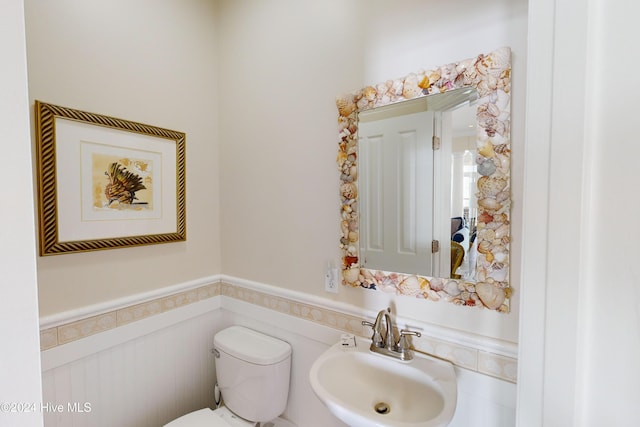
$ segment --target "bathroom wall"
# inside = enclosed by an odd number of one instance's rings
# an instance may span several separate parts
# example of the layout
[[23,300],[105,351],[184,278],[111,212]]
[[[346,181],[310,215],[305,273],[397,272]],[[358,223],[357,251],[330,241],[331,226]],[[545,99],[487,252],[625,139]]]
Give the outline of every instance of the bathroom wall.
[[[184,285],[182,290],[168,295],[147,298],[145,302],[84,320],[51,328],[44,332],[42,341],[47,347],[42,351],[44,402],[53,405],[62,405],[66,409],[60,412],[44,411],[47,427],[88,426],[156,427],[190,411],[213,405],[212,387],[215,382],[214,359],[210,351],[214,334],[221,329],[233,324],[243,325],[289,342],[293,349],[289,400],[283,416],[301,427],[344,427],[342,423],[333,417],[312,391],[308,377],[313,362],[345,332],[361,334],[365,331],[359,321],[365,314],[355,309],[351,313],[320,305],[319,299],[280,288],[226,276],[214,276],[202,281]],[[458,387],[457,409],[450,427],[513,427],[515,415],[515,384],[513,380],[497,378],[493,366],[500,364],[500,357],[495,355],[487,360],[488,353],[474,356],[471,349],[458,345],[456,371]],[[67,409],[69,404],[90,409],[82,412]],[[431,342],[437,355],[444,345]]]
[[25,35],[22,0],[3,1],[0,22],[3,34],[0,38],[0,56],[4,65],[0,68],[0,128],[2,132],[2,166],[0,170],[0,180],[3,184],[2,207],[0,211],[0,221],[3,225],[0,235],[0,264],[2,297],[0,301],[0,335],[2,339],[2,350],[0,354],[0,400],[3,404],[0,416],[0,424],[23,427],[42,427],[42,414],[36,411],[10,412],[4,404],[8,402],[39,402],[41,397],[40,356],[38,341],[38,327],[35,240],[32,193],[30,144]]
[[75,0],[50,1],[25,0],[29,88],[30,103],[36,100],[185,132],[187,136],[187,242],[77,254],[43,257],[37,259],[40,314],[46,316],[105,302],[220,272],[219,201],[217,95],[217,50],[215,2],[205,0],[131,1],[121,0],[98,2]]
[[[319,296],[373,310],[393,304],[400,315],[511,342],[517,342],[522,172],[526,59],[527,4],[526,0],[478,2],[464,0],[444,3],[417,1],[386,2],[382,1],[337,1],[304,3],[279,0],[263,4],[245,1],[221,1],[219,15],[224,18],[221,26],[220,99],[221,139],[222,269],[224,273]],[[339,197],[338,192],[336,111],[334,100],[336,95],[425,68],[463,59],[507,45],[513,49],[512,151],[513,189],[512,229],[513,235],[511,277],[515,291],[511,313],[507,315],[490,312],[342,287],[338,295],[324,293],[324,272],[328,262],[339,265],[338,240]]]
[[575,1],[569,0],[540,0],[530,4],[530,68],[527,98],[526,209],[525,258],[523,264],[524,295],[522,309],[518,410],[518,426],[636,426],[640,386],[637,380],[640,376],[640,321],[637,229],[627,233],[626,219],[640,216],[640,201],[633,190],[639,177],[637,160],[640,156],[640,146],[634,136],[637,132],[636,100],[640,94],[639,86],[625,84],[636,78],[640,61],[635,44],[640,32],[637,22],[640,4],[606,0]]
[[338,174],[335,160],[337,153],[337,113],[334,96],[361,86],[363,49],[360,16],[367,3],[361,0],[308,2],[281,0],[262,2],[223,0],[219,2],[220,28],[220,88],[221,183],[223,271],[232,275],[318,295],[323,295],[325,269],[329,261],[338,262]]
[[53,408],[62,405],[62,411],[43,410],[46,427],[86,426],[91,427],[127,426],[134,427],[159,427],[186,413],[212,405],[215,376],[214,358],[210,351],[215,333],[226,325],[219,309],[219,301],[209,300],[182,310],[182,313],[170,312],[153,319],[129,324],[109,333],[83,339],[43,353],[43,403]]
[[[521,146],[526,24],[526,2],[493,1],[480,7],[463,0],[454,8],[408,1],[392,6],[385,2],[338,1],[303,4],[285,0],[259,4],[243,1],[202,1],[128,4],[113,2],[102,5],[70,0],[54,4],[39,0],[26,0],[26,16],[30,98],[187,132],[187,242],[38,258],[40,313],[46,317],[221,272],[373,309],[393,304],[403,316],[517,343],[520,203],[518,196]],[[510,314],[504,315],[438,303],[430,303],[341,287],[339,295],[323,293],[324,272],[328,262],[338,263],[338,174],[335,168],[336,144],[335,95],[422,68],[476,55],[504,45],[510,45],[514,51],[513,140],[513,247],[511,276],[516,290]],[[389,25],[391,15],[398,25]]]
[[[605,82],[611,71],[611,64],[625,71],[617,76],[622,81],[636,78],[640,60],[636,53],[634,40],[640,35],[640,31],[635,24],[640,8],[636,3],[631,9],[623,2],[610,3],[601,0],[590,11],[590,35],[585,78],[585,97],[589,103],[585,120],[593,125],[588,128],[584,169],[590,191],[585,211],[591,214],[586,222],[586,236],[583,278],[587,281],[586,295],[580,300],[584,308],[577,323],[586,327],[580,334],[579,352],[584,358],[580,360],[577,389],[584,390],[578,411],[577,424],[594,427],[615,421],[619,426],[631,426],[636,424],[634,402],[640,401],[640,367],[637,362],[640,358],[640,275],[636,266],[638,251],[634,238],[630,239],[620,232],[619,218],[638,218],[640,214],[640,199],[631,196],[640,176],[637,166],[640,155],[640,148],[635,137],[637,110],[634,106],[640,90],[637,86],[618,88],[624,94],[622,101],[612,94]],[[614,291],[602,296],[602,283],[612,283]],[[631,38],[619,31],[620,27],[633,29]],[[600,83],[595,91],[591,92],[590,82],[597,78]],[[615,370],[607,372],[599,367],[613,365]],[[612,352],[613,348],[621,348],[620,352]],[[637,230],[633,236],[640,236]]]
[[[555,425],[594,426],[614,423],[621,426],[636,425],[635,404],[638,400],[637,378],[639,346],[638,336],[637,275],[633,267],[635,260],[634,241],[632,232],[619,233],[620,218],[638,218],[638,199],[629,196],[633,191],[617,191],[636,178],[634,162],[639,156],[637,143],[627,136],[637,134],[629,119],[638,88],[623,83],[633,81],[638,64],[632,43],[640,30],[634,22],[639,7],[624,1],[597,0],[586,2],[571,0],[539,0],[531,3],[530,13],[533,29],[529,35],[536,54],[528,77],[530,89],[528,144],[532,148],[528,155],[527,198],[530,214],[527,218],[526,271],[526,325],[523,332],[521,360],[519,426]],[[240,262],[255,277],[265,275],[266,281],[287,287],[321,295],[321,275],[325,266],[315,261],[301,262],[299,252],[316,255],[317,259],[332,252],[337,257],[332,234],[337,227],[318,220],[331,210],[327,206],[333,196],[321,189],[312,192],[299,189],[289,197],[281,196],[290,212],[286,220],[279,220],[283,209],[274,215],[272,199],[256,197],[260,190],[245,182],[237,191],[261,202],[229,213],[239,217],[238,224],[249,210],[266,225],[277,224],[278,232],[271,235],[280,238],[264,249],[276,250],[294,262],[284,265],[271,256],[268,250],[252,249],[264,234],[252,234],[256,229],[243,231],[240,225],[230,230],[224,244],[232,243],[236,231],[240,242],[225,260],[225,271],[240,271]],[[161,264],[162,260],[175,261],[172,248],[150,247],[91,254],[58,257],[38,261],[39,273],[44,276],[40,292],[44,293],[45,315],[105,300],[127,292],[107,285],[101,275],[110,276],[106,265],[117,265],[119,270],[136,276],[142,271],[155,277],[152,286],[178,282],[173,272]],[[3,270],[17,275],[2,283],[8,296],[2,309],[3,331],[10,330],[19,335],[14,347],[3,348],[1,361],[17,368],[6,373],[11,389],[2,388],[3,400],[16,399],[35,400],[39,386],[37,379],[27,377],[38,363],[33,360],[34,337],[28,322],[35,321],[35,299],[33,295],[34,257],[28,250],[20,251],[12,244],[10,253],[2,254]],[[23,101],[9,97],[2,97],[6,157],[18,160],[9,162],[15,169],[4,169],[6,179],[17,177],[15,209],[26,214],[18,222],[6,208],[0,215],[19,235],[15,241],[32,242],[33,234],[26,223],[31,216],[29,183],[31,172],[24,159],[24,137],[19,134],[14,139],[10,130],[23,126],[28,114],[14,116]],[[36,70],[30,65],[28,73],[41,76],[39,86],[45,85],[65,102],[99,92],[101,97],[87,96],[83,102],[101,103],[107,100],[127,113],[123,118],[135,119],[154,110],[153,125],[158,108],[145,102],[146,109],[140,107],[141,98],[117,92],[126,102],[117,103],[99,80],[78,90],[69,85],[74,82],[63,74],[51,81],[44,74],[85,65],[78,58],[65,57],[63,61],[50,61]],[[20,54],[21,1],[13,0],[0,17],[6,37],[0,43],[3,58],[9,66],[1,71],[8,93],[24,85],[26,74],[16,53]],[[30,24],[36,14],[42,29],[66,15],[69,25],[59,25],[66,31],[78,31],[86,17],[89,28],[105,28],[89,13],[82,17],[82,3],[26,0],[29,33],[40,31]],[[345,36],[337,46],[330,46],[340,64],[363,64],[364,60],[355,48],[357,43]],[[327,96],[360,86],[365,79],[364,72],[344,67],[335,79],[336,85]],[[575,107],[587,93],[590,126],[588,168],[576,158],[575,145],[582,154],[584,109]],[[329,172],[318,175],[328,160],[333,162],[334,148],[322,149],[307,167],[319,183],[338,179]],[[276,167],[260,169],[261,177],[269,189],[275,183],[271,174],[303,177],[302,165],[287,170],[278,163]],[[474,5],[457,2],[438,14],[424,11],[424,31],[442,18]],[[307,133],[299,140],[319,143],[334,133],[312,122],[304,122]],[[148,28],[136,6],[150,2],[132,4],[119,1],[115,3],[123,18],[133,15],[139,28]],[[345,291],[336,298],[376,308],[384,301],[375,300],[368,305],[362,293]],[[388,22],[399,28],[404,27],[403,20],[413,16],[398,5],[396,10],[388,14]],[[591,218],[591,209],[596,211],[584,231],[577,222],[566,220],[566,212],[585,212]],[[306,81],[303,73],[297,82],[305,80],[296,94],[301,98],[314,92],[314,73]],[[264,80],[254,85],[254,102],[259,96],[261,88],[268,88],[272,99],[280,99],[276,92],[285,86],[272,87]],[[326,117],[318,121],[335,123],[332,101],[321,104]],[[231,189],[235,179],[246,179],[231,173],[242,160],[235,160],[225,175]],[[462,35],[452,35],[452,40],[465,40],[456,49],[476,43],[465,37],[466,27],[461,29]],[[594,43],[589,63],[585,65],[583,48],[587,40]],[[286,50],[256,53],[278,55],[282,61],[293,60]],[[302,215],[307,215],[322,232],[303,227]],[[109,14],[110,30],[117,30],[124,24],[113,17],[118,11]],[[329,73],[335,70],[335,63],[325,68],[325,60],[313,61],[317,68]],[[423,48],[424,38],[406,42],[405,47]],[[578,236],[589,236],[586,243],[566,238],[568,231]],[[24,426],[39,425],[37,417],[33,423],[21,417],[14,425]],[[591,181],[595,186],[583,186],[580,182],[583,177],[592,176],[592,172],[598,172]],[[127,68],[118,60],[118,68],[108,70],[116,73],[127,73]],[[347,5],[339,12],[353,19],[353,10]],[[478,405],[475,420],[484,420],[484,408]],[[292,144],[277,153],[290,160],[288,148],[297,146]],[[588,251],[588,259],[576,264],[581,251]],[[590,79],[583,87],[580,78],[588,69]],[[554,83],[561,83],[564,88],[552,97]],[[212,270],[220,270],[218,259],[214,256],[211,260]],[[90,58],[94,44],[79,51]],[[70,48],[63,45],[47,47],[52,52]],[[554,226],[551,237],[546,236],[549,218]],[[480,323],[490,322],[487,315],[473,317]],[[509,10],[508,2],[496,3],[503,12]],[[233,207],[238,207],[237,198],[226,195]],[[551,163],[555,179],[550,184],[548,171]],[[144,16],[156,16],[153,8],[148,6]],[[623,247],[624,251],[608,251],[609,245]],[[624,96],[610,96],[617,86]],[[48,31],[46,37],[59,40],[59,35]],[[129,66],[140,67],[146,62],[135,60]],[[514,71],[514,83],[525,75]],[[289,110],[296,113],[301,104],[296,102]],[[525,53],[521,50],[513,52],[523,61]],[[590,202],[583,205],[579,197],[587,195]],[[189,215],[200,218],[201,214],[191,209]],[[520,22],[507,12],[506,20]],[[58,92],[56,81],[66,82]],[[554,203],[553,210],[548,209],[550,195]],[[148,75],[137,80],[144,86]],[[6,342],[12,342],[13,336],[4,335]],[[91,295],[83,293],[83,287],[89,287]],[[98,344],[108,342],[102,334]],[[405,311],[418,311],[410,304]],[[441,39],[436,38],[432,47],[436,48]],[[311,200],[321,195],[321,204]],[[360,27],[351,27],[348,31],[358,32]],[[81,273],[88,278],[78,283]],[[281,122],[295,125],[295,119]],[[93,285],[94,281],[100,282],[103,289]],[[571,178],[571,185],[565,185],[567,176]],[[438,4],[429,4],[428,8],[439,8]],[[132,41],[143,36],[132,34]],[[523,118],[514,117],[514,125]],[[276,156],[262,159],[267,163]],[[157,266],[162,272],[150,271]],[[259,149],[256,145],[243,148]],[[137,288],[139,283],[127,283]],[[300,157],[304,152],[293,152]],[[48,57],[46,50],[40,54]],[[247,106],[253,108],[248,99]]]
[[[362,86],[371,78],[376,81],[424,67],[464,58],[505,45],[514,48],[514,75],[520,70],[523,85],[524,48],[526,8],[493,2],[492,25],[467,34],[446,50],[423,41],[433,34],[414,16],[449,15],[416,1],[393,13],[382,3],[334,0],[304,4],[290,0],[264,2],[230,1],[151,2],[94,4],[69,0],[56,3],[26,0],[26,16],[30,98],[187,132],[187,242],[89,253],[38,258],[44,370],[45,399],[62,402],[90,400],[96,411],[127,401],[126,422],[113,413],[117,425],[137,425],[135,405],[149,405],[146,419],[151,426],[209,400],[209,394],[202,390],[168,411],[161,408],[168,398],[192,392],[191,387],[164,376],[154,384],[166,392],[154,400],[119,376],[124,372],[136,372],[136,378],[153,378],[151,371],[167,369],[171,372],[193,359],[178,358],[176,346],[167,365],[144,364],[161,342],[179,342],[184,320],[153,321],[149,337],[126,332],[139,326],[120,326],[118,312],[143,304],[150,295],[190,281],[199,281],[221,272],[241,280],[252,280],[284,291],[319,298],[320,304],[353,313],[357,320],[393,303],[406,326],[418,323],[425,332],[425,347],[450,336],[461,338],[432,345],[434,353],[461,354],[461,404],[458,420],[468,420],[483,412],[494,425],[510,425],[513,415],[515,348],[517,324],[517,299],[508,315],[421,301],[344,288],[337,295],[323,293],[324,271],[328,262],[338,263],[338,175],[335,163],[337,144],[335,96]],[[306,404],[316,405],[317,419],[335,423],[309,390],[306,378],[308,364],[341,332],[337,326],[321,333],[321,344],[308,353],[308,340],[318,340],[308,322],[297,333],[297,351],[306,355],[305,364],[297,365],[294,382],[303,395],[291,405],[291,417],[297,420]],[[394,44],[398,50],[378,52],[373,28],[384,27],[392,14],[400,27],[413,28]],[[261,322],[258,314],[241,306],[229,322]],[[469,25],[478,10],[461,1],[462,21]],[[210,339],[218,320],[211,329],[201,327],[191,342]],[[408,66],[397,72],[379,66],[397,61]],[[68,341],[71,334],[90,331],[75,344]],[[509,382],[491,377],[501,375],[503,355]],[[67,417],[48,415],[48,423]],[[277,317],[277,323],[287,324],[289,317]],[[189,371],[188,378],[196,378],[199,371]]]

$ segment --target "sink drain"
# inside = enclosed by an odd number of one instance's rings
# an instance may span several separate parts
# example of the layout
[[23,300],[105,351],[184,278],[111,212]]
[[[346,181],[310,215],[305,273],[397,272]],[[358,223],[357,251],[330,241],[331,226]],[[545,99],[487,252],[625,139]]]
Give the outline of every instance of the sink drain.
[[380,403],[375,404],[374,409],[378,414],[387,414],[390,412],[390,408],[389,405],[383,402],[378,402]]

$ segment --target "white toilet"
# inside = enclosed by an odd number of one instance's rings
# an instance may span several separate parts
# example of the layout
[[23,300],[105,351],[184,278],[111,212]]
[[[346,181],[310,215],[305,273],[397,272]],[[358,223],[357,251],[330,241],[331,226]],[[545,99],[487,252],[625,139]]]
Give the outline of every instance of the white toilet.
[[214,346],[217,380],[225,406],[213,410],[206,408],[185,415],[165,425],[165,427],[252,427],[259,423],[264,427],[289,427],[294,425],[283,419],[277,418],[285,409],[288,397],[291,361],[291,346],[283,341],[241,326],[232,326],[217,333],[214,338]]

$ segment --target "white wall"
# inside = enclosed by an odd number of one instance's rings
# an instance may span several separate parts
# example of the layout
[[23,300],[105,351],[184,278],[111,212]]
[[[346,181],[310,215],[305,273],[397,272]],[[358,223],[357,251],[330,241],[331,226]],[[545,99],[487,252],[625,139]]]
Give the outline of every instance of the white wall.
[[530,10],[530,69],[528,86],[526,202],[523,283],[524,289],[520,353],[518,426],[636,426],[635,406],[640,399],[639,376],[640,340],[639,279],[636,271],[638,231],[625,220],[640,216],[640,206],[633,189],[638,178],[636,160],[640,153],[635,137],[635,101],[640,93],[637,87],[626,83],[634,79],[639,60],[633,41],[640,35],[635,20],[640,7],[621,1],[594,0],[590,1],[550,0],[532,3]]
[[[89,404],[90,412],[75,413],[67,410],[60,413],[44,413],[47,427],[85,426],[90,427],[156,427],[193,410],[214,405],[212,392],[215,381],[215,360],[210,351],[215,333],[230,325],[239,324],[287,341],[293,348],[289,399],[283,417],[302,427],[345,427],[343,423],[333,416],[315,395],[308,379],[312,364],[330,346],[338,342],[342,331],[271,308],[227,296],[218,296],[190,304],[82,339],[43,352],[43,375],[44,401],[65,406],[69,403]],[[515,415],[515,384],[456,367],[458,383],[458,404],[451,427],[512,427]]]
[[[620,426],[637,425],[635,403],[640,401],[640,292],[640,272],[637,266],[639,250],[636,242],[640,236],[638,226],[630,225],[628,234],[625,218],[640,218],[640,200],[637,196],[636,184],[640,178],[638,167],[640,148],[637,137],[637,100],[640,95],[638,85],[619,85],[620,96],[612,92],[605,82],[611,76],[615,76],[616,81],[623,82],[635,79],[640,62],[635,43],[640,34],[635,18],[640,12],[640,5],[618,1],[594,1],[590,8],[589,55],[586,80],[587,116],[587,144],[588,161],[585,165],[584,175],[587,184],[584,210],[589,213],[585,227],[586,245],[584,259],[585,294],[579,320],[584,327],[580,337],[579,352],[584,359],[580,366],[578,388],[582,393],[579,397],[577,424],[593,427],[611,423]],[[589,85],[591,81],[599,82],[592,92]],[[620,28],[630,29],[621,33]]]
[[[394,304],[399,315],[512,342],[518,341],[519,252],[522,205],[521,199],[526,65],[527,2],[499,0],[488,2],[459,1],[438,3],[419,1],[344,1],[300,2],[279,0],[262,3],[222,0],[220,9],[222,54],[220,78],[221,123],[222,270],[227,274],[333,299],[374,310]],[[329,259],[339,266],[339,213],[338,172],[335,163],[337,152],[337,111],[333,101],[337,95],[424,68],[468,58],[507,45],[513,48],[513,128],[512,132],[513,208],[512,280],[515,291],[512,313],[507,315],[437,303],[342,287],[337,296],[324,293],[324,270]]]
[[[185,308],[126,325],[99,337],[94,336],[43,352],[43,402],[52,406],[62,405],[62,411],[44,410],[44,419],[47,427],[85,426],[90,427],[159,427],[184,414],[213,404],[213,390],[216,379],[214,357],[211,350],[215,333],[227,325],[219,309],[219,302],[211,299]],[[83,411],[70,410],[68,404],[79,406]]]
[[[0,212],[0,221],[3,225],[1,233],[0,262],[2,299],[0,297],[0,333],[2,337],[2,350],[0,354],[0,426],[42,426],[42,416],[39,410],[41,395],[35,254],[35,234],[33,225],[32,173],[29,127],[25,34],[22,0],[12,0],[3,3],[0,24],[4,35],[0,38],[0,55],[3,59],[3,66],[0,71],[0,127],[2,131],[2,166],[0,170],[0,179],[3,183],[2,208]],[[6,403],[29,404],[21,407],[6,407]]]
[[30,99],[50,103],[185,132],[187,151],[187,242],[38,258],[40,314],[46,316],[172,285],[220,272],[218,145],[217,140],[217,72],[215,3],[208,0],[131,1],[121,0],[102,2],[75,0],[49,1],[27,0],[25,5]]

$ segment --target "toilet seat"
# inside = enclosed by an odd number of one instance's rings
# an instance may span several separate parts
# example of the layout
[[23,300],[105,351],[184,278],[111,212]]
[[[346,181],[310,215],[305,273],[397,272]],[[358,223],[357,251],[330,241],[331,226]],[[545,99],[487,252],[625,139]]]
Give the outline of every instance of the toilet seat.
[[164,427],[254,427],[255,424],[241,418],[234,414],[225,407],[222,407],[214,411],[208,408],[206,408],[189,413],[165,425]]

